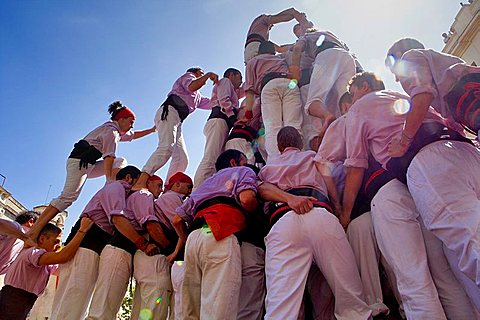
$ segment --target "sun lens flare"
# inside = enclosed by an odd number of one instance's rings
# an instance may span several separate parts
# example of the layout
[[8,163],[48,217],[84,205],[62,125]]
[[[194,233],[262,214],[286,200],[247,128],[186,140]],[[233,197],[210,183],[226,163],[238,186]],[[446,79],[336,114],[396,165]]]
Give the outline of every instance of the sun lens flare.
[[153,312],[150,310],[146,308],[140,311],[139,318],[141,320],[152,320],[153,318]]
[[295,79],[291,79],[288,85],[288,88],[292,90],[293,88],[294,90],[296,86],[297,88],[298,81]]
[[316,44],[317,46],[321,46],[325,40],[325,35],[322,34],[322,36],[321,34],[317,40]]
[[409,112],[411,106],[409,101],[405,99],[399,99],[395,101],[393,108],[395,112],[396,113],[401,115],[405,114]]

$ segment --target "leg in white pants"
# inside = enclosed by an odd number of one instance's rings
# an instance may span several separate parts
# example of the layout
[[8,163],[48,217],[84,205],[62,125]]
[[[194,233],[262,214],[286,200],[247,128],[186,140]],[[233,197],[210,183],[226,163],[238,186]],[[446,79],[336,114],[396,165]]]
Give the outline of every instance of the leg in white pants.
[[313,319],[318,320],[334,320],[334,314],[335,302],[333,293],[330,288],[326,280],[323,275],[315,264],[313,264],[310,269],[308,276],[306,286],[312,303],[313,311]]
[[298,87],[289,88],[290,80],[285,78],[278,78],[269,81],[262,90],[261,95],[261,108],[265,129],[265,146],[268,156],[279,155],[276,139],[278,133],[283,126],[292,126],[301,132],[303,118],[300,95]]
[[439,297],[446,315],[448,319],[475,319],[475,313],[467,295],[453,273],[444,254],[442,242],[426,229],[420,216],[419,218],[419,222],[421,226],[426,248],[427,257],[431,274],[439,295]]
[[167,319],[168,311],[170,304],[172,293],[172,287],[170,277],[170,267],[164,255],[147,256],[144,252],[137,250],[134,256],[134,268],[133,274],[136,281],[134,305],[133,309],[135,313],[132,312],[131,320],[139,319],[139,312],[144,309],[152,311],[152,319]]
[[242,276],[237,320],[258,320],[262,319],[264,307],[264,301],[266,292],[265,285],[265,254],[264,250],[247,242],[243,242],[241,246],[242,272]]
[[185,266],[183,261],[176,261],[172,266],[171,271],[171,277],[173,292],[174,301],[173,305],[174,313],[174,318],[172,319],[179,320],[184,320],[182,309],[182,290]]
[[315,208],[303,215],[298,215],[291,211],[287,213],[274,225],[265,239],[266,243],[266,282],[267,286],[266,309],[266,319],[295,319],[298,315],[309,270],[314,260],[325,277],[335,296],[335,315],[338,320],[357,319],[370,319],[371,312],[363,299],[363,291],[360,277],[357,270],[353,253],[338,219],[323,208]]
[[98,277],[88,314],[86,319],[91,320],[104,320],[115,319],[119,310],[127,289],[132,270],[132,255],[125,250],[109,245],[107,245],[102,251],[100,258]]
[[204,133],[206,140],[203,157],[196,171],[194,179],[194,188],[198,187],[203,181],[211,176],[216,172],[215,167],[215,163],[218,157],[222,152],[224,148],[226,139],[227,139],[229,130],[228,126],[225,120],[220,118],[208,119],[204,128]]
[[408,319],[446,319],[428,267],[426,252],[420,225],[417,220],[418,215],[414,203],[406,186],[399,181],[395,179],[381,187],[371,202],[371,209],[372,219],[378,246],[388,264],[393,270],[397,279],[397,287],[401,295],[405,313]]
[[237,238],[231,235],[217,242],[211,232],[205,232],[204,228],[192,232],[187,239],[185,255],[185,270],[182,297],[184,319],[198,319],[223,320],[236,319],[238,311],[238,302],[241,283],[241,253]]
[[[166,120],[161,120],[161,115],[163,111],[163,107],[159,108],[155,116],[155,121],[156,129],[158,134],[159,142],[157,149],[152,154],[145,165],[142,170],[150,175],[154,174],[159,169],[165,165],[168,160],[172,157],[172,162],[169,169],[180,171],[178,168],[188,167],[188,158],[182,136],[181,131],[181,127],[182,123],[177,111],[172,106],[168,106],[169,112]],[[175,160],[173,154],[175,155]]]
[[252,144],[248,141],[242,138],[234,138],[227,141],[226,140],[225,146],[225,150],[232,149],[237,150],[245,154],[247,158],[248,163],[250,164],[254,164],[255,162],[255,158],[252,146]]
[[59,266],[58,286],[54,296],[51,319],[58,320],[70,319],[75,320],[80,320],[85,318],[87,309],[90,301],[98,274],[98,268],[100,259],[98,254],[92,250],[80,247],[76,253],[73,259],[66,263]]
[[347,237],[352,248],[360,275],[364,289],[366,303],[371,306],[376,304],[377,312],[388,313],[389,309],[383,302],[383,297],[380,279],[379,266],[380,258],[380,254],[376,240],[370,212],[366,212],[353,220],[349,225],[347,231]]
[[457,259],[457,264],[460,270],[480,287],[480,150],[464,142],[452,141],[439,141],[428,145],[418,152],[412,161],[407,172],[408,186],[419,212],[423,218],[426,228],[439,238],[448,249],[453,251]]
[[245,46],[244,53],[244,60],[245,66],[247,62],[253,58],[258,55],[259,45],[260,47],[260,42],[256,41],[254,41],[249,43]]

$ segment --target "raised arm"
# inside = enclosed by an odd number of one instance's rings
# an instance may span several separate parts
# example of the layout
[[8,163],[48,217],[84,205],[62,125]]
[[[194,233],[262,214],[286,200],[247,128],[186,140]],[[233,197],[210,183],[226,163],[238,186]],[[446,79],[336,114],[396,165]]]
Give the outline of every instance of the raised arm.
[[283,22],[287,22],[293,19],[295,19],[300,22],[303,18],[301,17],[304,16],[300,12],[293,8],[288,8],[274,15],[270,15],[270,24],[275,24]]
[[212,72],[207,72],[207,73],[191,82],[188,87],[188,90],[192,92],[196,91],[202,88],[210,78],[215,85],[218,81],[218,75]]
[[79,229],[73,238],[68,245],[64,247],[61,251],[57,252],[47,252],[42,255],[39,260],[38,265],[45,265],[60,264],[65,263],[71,260],[74,256],[87,232],[93,224],[92,220],[88,218],[82,218]]

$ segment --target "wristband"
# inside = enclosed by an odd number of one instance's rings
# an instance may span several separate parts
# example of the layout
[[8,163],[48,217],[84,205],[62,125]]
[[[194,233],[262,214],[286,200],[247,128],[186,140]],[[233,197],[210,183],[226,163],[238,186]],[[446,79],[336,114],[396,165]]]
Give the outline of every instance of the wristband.
[[253,118],[253,112],[250,110],[246,110],[245,113],[245,118],[249,120]]
[[135,243],[135,245],[139,250],[143,251],[145,250],[149,243],[144,237],[140,237]]

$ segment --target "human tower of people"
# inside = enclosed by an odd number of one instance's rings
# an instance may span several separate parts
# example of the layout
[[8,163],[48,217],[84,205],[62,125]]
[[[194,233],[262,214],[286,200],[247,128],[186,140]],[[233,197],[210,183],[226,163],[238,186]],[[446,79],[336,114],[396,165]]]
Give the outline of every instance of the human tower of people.
[[[67,178],[61,195],[53,200],[37,220],[30,212],[20,216],[17,223],[1,222],[1,273],[6,273],[4,286],[0,292],[0,319],[25,319],[38,296],[44,291],[49,275],[57,269],[59,279],[50,319],[115,319],[132,274],[136,281],[131,319],[346,319],[388,318],[391,307],[384,303],[380,275],[385,272],[404,319],[476,319],[480,310],[480,152],[474,139],[480,128],[480,68],[468,65],[456,57],[425,48],[418,40],[407,38],[396,41],[387,52],[386,63],[407,94],[389,91],[375,73],[365,72],[346,44],[330,32],[316,29],[303,13],[291,8],[274,15],[260,15],[251,23],[245,46],[245,84],[240,71],[229,67],[221,77],[194,66],[179,78],[156,113],[154,128],[132,132],[135,113],[117,100],[107,108],[112,118],[76,142],[67,162]],[[212,110],[204,128],[206,143],[203,157],[193,180],[184,173],[189,161],[182,136],[182,124],[196,108]],[[107,183],[91,198],[68,237],[65,247],[60,252],[61,230],[48,222],[58,213],[68,208],[78,197],[87,178],[105,175]],[[157,131],[160,143],[141,170],[115,155],[117,142],[136,139]],[[268,40],[272,25],[297,19],[293,31],[298,38],[295,44],[278,45]],[[162,179],[154,173],[172,159],[164,188]],[[203,97],[199,91],[209,79],[214,83],[211,98]]]

